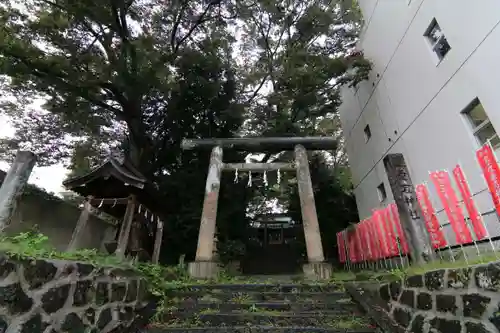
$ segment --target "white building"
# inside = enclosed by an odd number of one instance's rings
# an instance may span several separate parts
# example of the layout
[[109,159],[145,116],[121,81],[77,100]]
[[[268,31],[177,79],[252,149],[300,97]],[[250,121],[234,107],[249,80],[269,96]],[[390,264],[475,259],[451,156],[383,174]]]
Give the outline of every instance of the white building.
[[394,200],[382,159],[389,153],[400,153],[404,155],[414,185],[428,181],[434,206],[443,225],[447,225],[447,219],[429,178],[429,171],[444,169],[452,170],[458,162],[462,165],[478,207],[483,214],[491,235],[500,235],[500,224],[493,210],[493,204],[474,153],[488,138],[494,146],[500,142],[495,130],[500,131],[500,0],[358,0],[365,22],[359,47],[374,64],[370,80],[362,83],[356,88],[345,88],[343,92],[344,102],[340,109],[342,126],[346,139],[360,219],[370,216],[374,208],[381,207]]

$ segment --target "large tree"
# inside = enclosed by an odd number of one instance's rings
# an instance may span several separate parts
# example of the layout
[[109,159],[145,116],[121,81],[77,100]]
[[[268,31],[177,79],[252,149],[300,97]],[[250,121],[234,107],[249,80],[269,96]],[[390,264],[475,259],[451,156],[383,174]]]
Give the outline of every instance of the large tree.
[[[165,211],[170,223],[166,235],[167,250],[174,254],[194,252],[208,158],[208,153],[180,152],[179,143],[184,137],[230,137],[236,135],[339,135],[337,108],[340,102],[339,89],[340,84],[355,84],[367,76],[369,65],[360,54],[351,52],[360,23],[347,19],[336,0],[274,0],[80,0],[5,0],[0,3],[0,79],[3,83],[3,94],[15,98],[3,103],[0,111],[11,117],[16,131],[15,138],[1,142],[8,153],[19,147],[30,149],[39,155],[41,164],[69,161],[75,175],[85,171],[113,149],[123,150],[147,177],[156,183],[166,198]],[[233,184],[231,177],[224,177],[220,208],[219,231],[239,237],[244,233],[245,209],[254,192],[242,183]],[[338,151],[330,152],[327,161],[344,161],[340,144]],[[229,161],[241,161],[243,155],[228,151],[224,158]],[[290,159],[290,154],[275,156],[266,153],[263,160]],[[286,205],[291,192],[283,191],[279,199]],[[263,196],[270,197],[269,192],[261,191]]]
[[[231,90],[233,83],[230,65],[231,50],[223,22],[231,15],[229,6],[223,6],[220,1],[136,1],[109,0],[101,1],[35,0],[23,1],[9,0],[0,4],[0,73],[7,76],[6,92],[17,98],[16,102],[5,106],[3,110],[12,116],[17,133],[16,138],[7,143],[12,147],[27,145],[39,155],[42,163],[50,163],[67,155],[74,146],[89,138],[116,146],[125,144],[128,154],[144,173],[152,173],[156,168],[151,162],[155,160],[158,151],[172,139],[163,132],[182,111],[184,121],[215,121],[218,115],[231,119],[235,106]],[[196,108],[178,109],[176,91],[184,84],[184,88],[192,89],[191,85],[203,86],[203,96],[197,95],[192,101]],[[47,112],[26,112],[28,105],[37,99],[45,99],[43,107]]]
[[[322,171],[313,170],[313,174],[321,174],[321,178],[314,181],[331,184],[329,193],[324,186],[321,196],[317,196],[318,207],[328,207],[328,201],[350,201],[348,207],[353,208],[353,198],[350,192],[350,178],[337,108],[341,104],[340,87],[345,84],[354,85],[367,78],[371,65],[354,47],[361,27],[361,19],[355,7],[343,7],[345,1],[315,0],[292,1],[246,0],[236,2],[238,15],[242,20],[238,22],[240,39],[239,49],[242,60],[239,68],[244,82],[255,89],[249,89],[247,119],[243,127],[243,133],[250,135],[277,136],[296,136],[315,135],[332,136],[338,139],[337,149],[311,156],[317,163],[312,164],[312,169],[323,165],[326,169]],[[273,186],[270,191],[257,189],[251,205],[253,213],[266,213],[277,206],[268,204],[270,199],[277,199],[283,209],[289,207],[294,211],[295,190],[294,177],[285,174],[282,186]],[[292,161],[293,151],[276,155],[264,154],[261,161]],[[334,214],[337,228],[341,229],[352,217],[346,218],[347,214]],[[276,174],[272,174],[267,177],[271,185],[276,183]],[[330,177],[330,182],[324,179]]]
[[[75,175],[85,171],[107,153],[112,149],[123,149],[144,174],[158,185],[165,198],[165,213],[169,221],[165,239],[166,247],[174,255],[194,251],[204,188],[207,154],[187,153],[183,156],[178,146],[183,137],[233,136],[242,123],[243,109],[239,101],[232,63],[231,35],[225,29],[233,17],[228,2],[212,1],[98,1],[43,0],[13,1],[0,3],[0,74],[4,75],[4,93],[13,96],[16,100],[5,102],[1,111],[10,115],[17,133],[14,138],[3,142],[7,148],[25,147],[37,153],[42,164],[49,164],[68,159]],[[30,108],[31,103],[45,100],[40,109]],[[244,200],[239,210],[244,214]]]
[[354,85],[366,78],[371,65],[360,54],[353,51],[360,25],[358,20],[348,20],[338,1],[325,0],[281,1],[262,0],[258,1],[244,0],[237,2],[238,13],[242,19],[240,23],[242,40],[240,50],[245,63],[242,67],[246,79],[258,88],[252,92],[251,122],[247,122],[249,133],[258,133],[262,135],[299,135],[316,134],[321,119],[333,117],[340,103],[339,88],[342,84]]

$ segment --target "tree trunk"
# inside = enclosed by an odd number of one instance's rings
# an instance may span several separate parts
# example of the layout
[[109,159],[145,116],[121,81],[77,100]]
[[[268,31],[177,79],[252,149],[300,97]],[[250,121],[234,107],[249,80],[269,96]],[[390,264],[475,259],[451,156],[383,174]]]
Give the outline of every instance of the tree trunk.
[[128,119],[126,120],[128,131],[125,146],[125,155],[140,172],[147,178],[150,176],[150,169],[149,165],[152,157],[152,144],[151,140],[148,136],[146,126],[142,120],[142,112],[140,103],[129,102],[129,105],[123,105],[124,113],[128,115]]
[[[149,139],[145,134],[141,137],[140,135],[134,135],[131,133],[127,136],[127,140],[125,150],[125,155],[140,172],[147,178],[151,177],[151,172],[150,163],[153,156],[152,153],[152,147]],[[135,129],[134,132],[138,132]]]

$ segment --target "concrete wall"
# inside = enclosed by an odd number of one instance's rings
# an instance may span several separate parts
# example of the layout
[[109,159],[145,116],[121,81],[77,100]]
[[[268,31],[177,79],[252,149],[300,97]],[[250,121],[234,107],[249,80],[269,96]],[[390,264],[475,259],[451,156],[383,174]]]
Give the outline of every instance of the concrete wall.
[[[7,233],[11,235],[30,230],[36,225],[38,230],[49,238],[50,243],[58,250],[65,250],[68,245],[77,222],[80,215],[81,210],[77,207],[45,192],[30,186],[26,190],[17,206]],[[116,228],[107,222],[100,219],[95,216],[91,216],[89,220],[81,241],[76,248],[95,248],[104,251],[103,242],[114,238],[116,232]],[[0,171],[0,186],[5,176],[5,172]]]
[[[344,102],[340,109],[342,126],[345,134],[359,212],[361,219],[370,216],[373,209],[391,202],[393,198],[382,161],[387,153],[402,153],[405,157],[414,184],[429,181],[428,172],[440,169],[452,169],[457,163],[461,163],[480,211],[484,213],[491,212],[493,205],[481,172],[475,158],[475,151],[479,146],[473,135],[469,124],[460,112],[478,96],[494,127],[500,132],[500,95],[497,91],[500,81],[500,26],[500,2],[496,0],[482,0],[480,7],[475,0],[358,0],[366,21],[359,46],[374,65],[370,80],[362,83],[356,88],[344,88],[343,93]],[[434,18],[437,20],[451,47],[441,62],[433,52],[424,34]],[[486,214],[485,220],[492,235],[500,235],[500,224],[495,214]],[[429,186],[433,202],[442,225],[447,223],[433,186]],[[388,196],[384,202],[380,202],[376,187],[383,182]],[[363,130],[368,123],[373,137],[366,143]]]

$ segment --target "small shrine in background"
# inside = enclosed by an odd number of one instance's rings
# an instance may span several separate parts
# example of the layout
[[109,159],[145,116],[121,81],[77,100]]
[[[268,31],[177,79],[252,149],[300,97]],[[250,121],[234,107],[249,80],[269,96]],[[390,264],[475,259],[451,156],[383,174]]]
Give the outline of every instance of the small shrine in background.
[[[87,174],[65,180],[63,184],[67,189],[79,194],[85,198],[83,210],[73,233],[72,238],[68,246],[68,251],[76,248],[79,240],[82,236],[91,210],[97,209],[110,215],[121,222],[115,241],[106,244],[106,248],[110,253],[114,253],[120,258],[127,256],[136,257],[143,262],[149,260],[158,264],[163,233],[163,220],[160,211],[161,204],[160,197],[157,187],[146,179],[134,166],[131,162],[124,158],[120,159],[110,156],[104,163],[94,168]],[[150,247],[154,240],[154,248]]]
[[249,275],[294,275],[300,273],[302,261],[302,248],[297,249],[298,240],[302,238],[303,228],[301,221],[294,221],[287,213],[271,213],[269,214],[261,214],[253,217],[247,228],[248,239],[246,243],[247,251],[240,264],[242,272]]
[[265,214],[256,216],[250,224],[247,233],[264,247],[271,245],[279,245],[288,243],[290,240],[294,240],[302,227],[302,225],[295,222],[287,214],[275,213],[273,214]]

